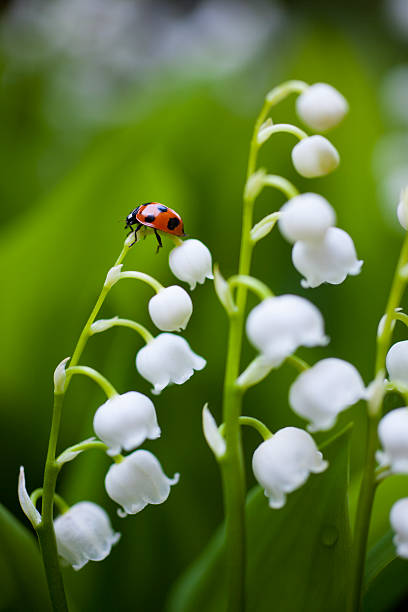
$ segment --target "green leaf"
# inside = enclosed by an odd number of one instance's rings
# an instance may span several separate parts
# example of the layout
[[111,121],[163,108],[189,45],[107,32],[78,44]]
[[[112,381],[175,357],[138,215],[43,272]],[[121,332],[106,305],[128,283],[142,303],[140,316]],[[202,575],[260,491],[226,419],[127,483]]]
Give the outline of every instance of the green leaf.
[[41,557],[33,536],[4,506],[0,505],[0,610],[6,610],[10,612],[17,612],[25,610],[39,610],[46,612],[51,609]]
[[[325,446],[324,455],[330,462],[330,468],[322,474],[312,475],[301,489],[289,495],[285,507],[277,511],[269,508],[262,490],[258,486],[248,495],[247,508],[247,543],[248,555],[247,578],[247,609],[259,612],[268,612],[272,609],[292,612],[344,612],[350,554],[350,531],[346,499],[348,470],[349,428]],[[169,612],[216,612],[225,608],[222,549],[223,533],[219,530],[205,552],[180,581],[172,595],[168,608]]]
[[395,545],[393,543],[393,533],[390,529],[368,552],[365,567],[364,585],[366,591],[374,579],[397,557]]

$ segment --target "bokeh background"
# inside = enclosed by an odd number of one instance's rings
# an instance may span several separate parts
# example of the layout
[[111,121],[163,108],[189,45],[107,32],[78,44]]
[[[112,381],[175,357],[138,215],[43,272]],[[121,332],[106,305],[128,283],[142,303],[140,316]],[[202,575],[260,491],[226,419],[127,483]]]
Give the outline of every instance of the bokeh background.
[[[341,154],[341,166],[333,175],[317,180],[299,179],[290,163],[291,135],[278,135],[264,148],[260,162],[273,172],[287,176],[303,190],[322,192],[338,211],[338,225],[350,232],[364,264],[362,274],[338,287],[326,286],[304,292],[290,260],[290,246],[276,233],[256,246],[253,272],[279,293],[294,292],[307,296],[324,312],[330,347],[300,352],[310,362],[331,355],[352,361],[368,383],[372,378],[376,327],[386,299],[403,234],[394,217],[399,191],[408,181],[408,0],[353,2],[198,1],[162,2],[119,0],[13,0],[2,4],[0,27],[0,271],[1,501],[22,523],[27,524],[16,500],[17,467],[24,463],[29,490],[40,487],[50,424],[53,369],[72,349],[110,267],[122,247],[124,218],[139,202],[162,201],[182,214],[188,234],[207,243],[225,276],[236,272],[240,231],[241,198],[251,130],[265,93],[274,85],[289,78],[329,82],[347,96],[351,109],[348,118],[329,135]],[[227,320],[209,282],[193,291],[194,314],[185,334],[194,350],[208,359],[207,368],[181,387],[169,387],[155,401],[163,438],[145,445],[158,456],[167,474],[182,473],[167,502],[121,521],[102,487],[108,459],[94,451],[64,468],[58,491],[71,503],[88,498],[106,507],[123,538],[105,562],[89,564],[79,573],[65,570],[66,586],[78,610],[99,611],[116,609],[163,610],[172,583],[195,559],[222,520],[221,492],[216,464],[201,434],[201,408],[205,401],[219,418]],[[114,329],[91,340],[81,362],[103,371],[120,391],[135,389],[149,394],[149,385],[137,374],[133,361],[141,340],[129,330]],[[287,391],[295,373],[285,366],[247,395],[245,412],[264,420],[272,428],[302,423],[288,408]],[[64,409],[60,449],[90,436],[93,413],[104,397],[90,381],[75,378]],[[100,315],[106,318],[118,314],[150,325],[146,309],[151,290],[138,283],[122,283],[113,289]],[[365,603],[368,611],[401,609],[408,589],[408,563],[396,562]],[[166,261],[171,242],[156,257],[153,237],[133,247],[125,266],[155,275],[164,284],[174,283]],[[388,530],[387,512],[394,498],[408,492],[407,478],[393,478],[380,489],[371,541]],[[357,405],[339,421],[354,420],[351,485],[358,475],[364,434],[361,426],[363,405]],[[14,580],[4,570],[0,576],[0,610],[18,610]],[[256,205],[258,218],[283,204],[282,196],[267,190]],[[296,121],[292,98],[277,108],[276,121]],[[244,432],[248,466],[257,434]],[[254,352],[246,346],[243,364]],[[248,468],[249,487],[255,484]]]

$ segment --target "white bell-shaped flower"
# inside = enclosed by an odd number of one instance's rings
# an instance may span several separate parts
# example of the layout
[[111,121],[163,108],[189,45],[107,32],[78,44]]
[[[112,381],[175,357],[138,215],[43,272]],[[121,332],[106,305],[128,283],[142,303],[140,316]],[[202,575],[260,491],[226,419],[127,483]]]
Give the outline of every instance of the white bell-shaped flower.
[[163,289],[150,299],[148,306],[149,314],[154,324],[162,331],[178,331],[185,329],[191,316],[193,309],[192,301],[188,293],[179,286],[175,285]]
[[293,198],[283,205],[280,211],[279,222],[279,228],[284,237],[291,242],[295,242],[300,240],[309,241],[319,241],[323,239],[328,229],[336,223],[336,215],[334,210],[326,199],[319,195],[314,193],[305,193]]
[[119,463],[112,464],[105,478],[105,487],[109,496],[124,509],[118,511],[119,516],[124,517],[128,514],[135,514],[141,511],[149,504],[160,504],[167,500],[170,492],[170,487],[178,482],[180,474],[175,474],[171,480],[164,473],[158,460],[151,452],[144,450],[137,450],[127,456]]
[[314,346],[327,344],[328,339],[324,334],[324,323],[322,315],[314,305],[304,298],[294,295],[284,295],[265,299],[250,312],[247,319],[246,327],[247,335],[250,341],[260,352],[265,357],[264,365],[268,363],[272,366],[277,367],[300,346]]
[[207,361],[192,351],[187,341],[183,338],[174,334],[164,333],[159,335],[151,341],[138,352],[136,358],[136,367],[138,371],[143,377],[154,385],[151,393],[158,394],[170,383],[181,384],[185,383],[194,374],[194,370],[203,370]]
[[381,467],[389,467],[393,473],[408,473],[408,407],[403,407],[391,411],[384,416],[380,421],[378,427],[378,435],[384,451],[377,451],[376,458]]
[[322,458],[322,453],[318,451],[317,447],[313,439],[308,433],[301,429],[293,427],[287,427],[275,433],[272,438],[266,440],[255,450],[252,461],[253,472],[258,482],[265,490],[265,496],[269,498],[269,507],[274,508],[281,508],[285,503],[287,494],[301,487],[306,481],[311,473],[317,473],[322,472],[328,467],[328,463]]
[[64,564],[71,565],[76,570],[81,569],[89,560],[100,561],[106,558],[109,554],[113,545],[117,543],[120,538],[120,534],[113,531],[107,513],[99,506],[91,502],[85,501],[74,505],[54,521],[54,526],[58,553]]
[[147,396],[135,391],[131,391],[121,395],[115,395],[99,407],[95,414],[93,422],[93,428],[98,437],[109,446],[108,454],[112,456],[117,455],[121,452],[122,448],[128,451],[137,448],[147,439],[157,439],[161,433],[158,424],[154,404]]
[[290,404],[295,413],[310,421],[308,431],[325,431],[333,427],[340,412],[352,405],[365,396],[365,387],[360,375],[354,366],[344,360],[333,358],[329,358],[320,361],[312,367],[306,370],[300,374],[290,388],[289,399]]
[[389,349],[386,359],[386,365],[389,375],[390,381],[400,384],[408,388],[408,340],[404,340],[396,343]]
[[328,229],[322,241],[318,242],[297,241],[292,250],[292,260],[296,269],[306,277],[300,282],[304,288],[314,288],[325,282],[336,285],[342,283],[348,275],[356,275],[360,273],[363,261],[357,259],[355,247],[352,239],[348,233],[336,227]]
[[192,291],[195,287],[197,283],[203,284],[206,278],[213,279],[212,266],[212,258],[209,249],[200,241],[196,239],[188,239],[178,246],[171,250],[169,257],[169,265],[172,272],[177,278],[189,284]]
[[296,104],[296,108],[298,116],[307,126],[316,131],[326,131],[336,126],[344,117],[348,111],[348,104],[343,95],[330,85],[325,83],[315,83],[306,89],[297,99]]
[[340,160],[338,152],[332,144],[324,136],[317,135],[302,139],[292,150],[292,161],[295,168],[299,174],[307,178],[312,178],[327,175],[338,167]]
[[390,518],[390,522],[395,534],[393,541],[396,547],[397,555],[402,558],[408,559],[408,497],[399,500],[391,507]]

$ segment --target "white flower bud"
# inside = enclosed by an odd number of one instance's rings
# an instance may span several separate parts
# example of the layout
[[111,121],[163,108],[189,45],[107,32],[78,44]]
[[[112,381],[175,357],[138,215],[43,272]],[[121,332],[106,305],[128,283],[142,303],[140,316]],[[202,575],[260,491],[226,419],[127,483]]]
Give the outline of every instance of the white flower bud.
[[408,559],[408,498],[399,499],[392,507],[390,514],[390,521],[392,528],[396,533],[393,539],[393,542],[396,547],[397,555],[402,558]]
[[123,264],[119,264],[121,265],[114,266],[108,271],[104,285],[107,288],[111,288],[120,278],[121,271]]
[[408,407],[403,407],[391,411],[384,416],[380,421],[378,427],[378,435],[384,451],[377,451],[376,456],[377,460],[381,466],[390,466],[392,473],[408,473]]
[[167,500],[170,492],[170,486],[176,484],[180,478],[178,473],[171,480],[165,475],[157,458],[150,451],[137,450],[123,459],[120,463],[114,464],[110,467],[105,479],[105,485],[108,496],[124,508],[117,511],[120,517],[124,517],[128,514],[135,514],[141,511],[149,504],[160,504]]
[[20,468],[18,483],[18,496],[21,508],[26,516],[29,520],[35,529],[41,522],[41,515],[35,507],[31,500],[29,495],[26,489],[24,468],[22,465]]
[[169,265],[172,272],[179,280],[189,283],[191,291],[193,290],[197,283],[203,284],[206,278],[213,279],[212,268],[212,259],[210,251],[201,241],[194,239],[187,239],[183,244],[172,249],[169,255]]
[[193,306],[192,301],[188,293],[181,287],[175,285],[163,289],[150,299],[148,306],[150,316],[154,324],[162,331],[179,331],[187,326],[193,310]]
[[147,396],[135,391],[131,391],[124,394],[113,396],[98,408],[94,416],[93,425],[94,431],[101,440],[110,447],[107,453],[111,456],[118,455],[122,449],[129,451],[138,447],[147,439],[157,439],[160,435],[160,431],[153,402]]
[[326,199],[319,195],[314,193],[305,193],[291,199],[281,208],[281,212],[278,223],[280,231],[287,240],[291,242],[295,242],[300,240],[309,241],[319,241],[323,239],[328,229],[336,223],[336,215],[334,210]]
[[282,508],[286,501],[286,495],[302,486],[308,478],[310,473],[321,473],[328,467],[328,463],[321,458],[323,453],[319,452],[313,439],[308,433],[301,429],[293,427],[287,427],[275,433],[272,438],[266,440],[255,450],[252,461],[253,472],[258,482],[265,490],[265,496],[269,498],[269,507],[274,508]]
[[208,404],[205,404],[202,414],[202,421],[204,436],[209,446],[213,452],[215,456],[219,459],[225,454],[226,450],[226,442],[224,438],[219,431],[215,420],[208,408]]
[[333,145],[325,138],[319,135],[315,135],[303,139],[292,149],[292,161],[295,168],[299,174],[307,178],[312,178],[327,175],[338,167],[340,160],[339,154]]
[[58,553],[65,565],[72,565],[73,569],[80,570],[89,560],[100,561],[106,558],[109,554],[113,545],[117,543],[120,538],[120,534],[113,531],[107,513],[99,506],[91,502],[85,501],[74,505],[54,521],[54,526]]
[[292,251],[292,260],[296,269],[306,277],[300,283],[305,288],[314,288],[325,282],[336,285],[342,283],[348,275],[356,275],[360,273],[363,261],[357,259],[355,247],[352,239],[348,233],[336,227],[328,228],[322,242],[313,242],[299,241],[294,244]]
[[324,323],[321,313],[312,303],[301,297],[294,295],[282,295],[282,296],[265,299],[250,312],[247,319],[246,327],[247,335],[250,341],[261,353],[265,357],[264,366],[268,363],[272,366],[277,367],[300,346],[311,346],[324,345],[328,343],[328,339],[324,334]]
[[365,390],[363,382],[357,370],[349,363],[340,359],[330,358],[321,361],[300,374],[290,388],[289,403],[296,414],[305,418],[311,422],[307,429],[312,432],[329,430],[335,424],[338,414],[345,409],[365,397]]
[[153,394],[159,394],[169,383],[182,384],[188,380],[194,374],[194,370],[201,370],[205,367],[206,363],[204,359],[193,352],[185,339],[179,336],[168,333],[162,333],[151,341],[138,352],[136,358],[136,368],[143,377],[154,385]]
[[54,372],[54,393],[59,394],[63,393],[65,385],[66,377],[66,365],[70,358],[71,357],[67,357],[59,363],[57,367]]
[[336,126],[344,117],[348,111],[348,104],[343,95],[330,85],[325,83],[316,83],[307,88],[297,99],[296,104],[296,108],[298,116],[307,126],[316,131],[326,131]]
[[390,381],[404,386],[408,388],[408,340],[395,343],[389,350],[386,359],[386,365],[389,375]]
[[237,386],[243,389],[248,388],[256,384],[264,379],[270,372],[273,368],[268,359],[264,355],[260,355],[255,358],[239,376],[236,381]]
[[408,229],[408,186],[402,190],[400,200],[398,205],[397,212],[398,219],[402,227],[406,230]]

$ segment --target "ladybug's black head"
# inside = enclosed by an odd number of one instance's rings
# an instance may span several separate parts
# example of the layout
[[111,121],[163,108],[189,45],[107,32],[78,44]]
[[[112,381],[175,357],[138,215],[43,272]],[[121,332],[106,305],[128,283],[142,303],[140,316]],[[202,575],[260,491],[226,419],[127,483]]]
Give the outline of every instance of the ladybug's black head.
[[136,215],[139,210],[140,206],[136,208],[132,211],[132,212],[128,214],[125,220],[126,225],[125,228],[137,224],[137,222]]

